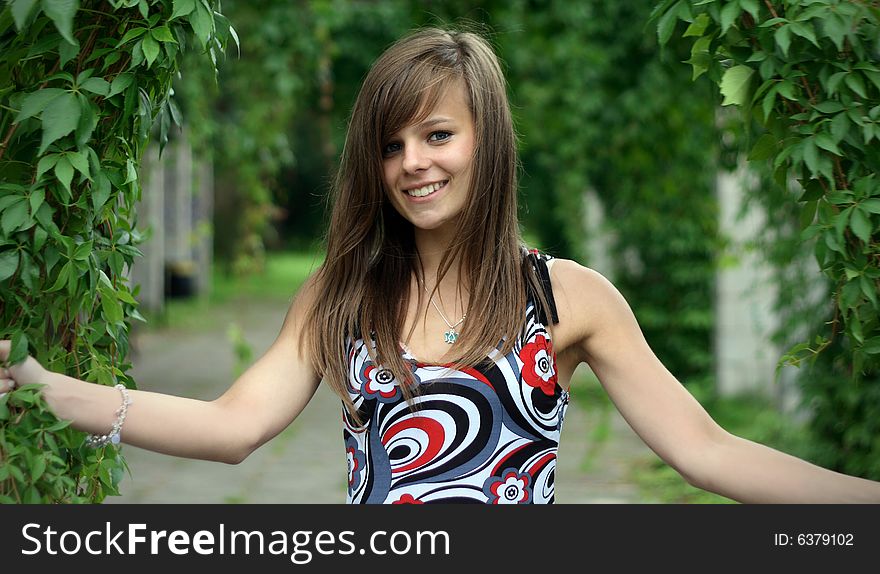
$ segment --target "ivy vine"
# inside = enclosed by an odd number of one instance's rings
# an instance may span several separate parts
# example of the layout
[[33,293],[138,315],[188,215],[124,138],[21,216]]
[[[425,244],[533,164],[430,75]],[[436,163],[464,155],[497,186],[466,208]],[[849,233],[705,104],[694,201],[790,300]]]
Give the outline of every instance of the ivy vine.
[[[49,369],[99,384],[136,386],[128,371],[130,322],[142,319],[127,276],[143,239],[135,208],[141,193],[137,169],[155,123],[160,142],[166,141],[169,127],[179,114],[169,96],[182,53],[196,48],[215,62],[232,30],[213,0],[112,0],[108,2],[68,0],[12,0],[0,10],[0,316],[0,338],[12,340],[11,364],[31,353]],[[85,435],[54,419],[35,388],[22,387],[0,399],[0,502],[98,502],[116,491],[126,463],[115,445],[93,450],[84,445]]]
[[768,171],[790,204],[796,205],[798,243],[811,246],[816,261],[830,287],[829,303],[817,312],[821,322],[799,320],[798,324],[809,324],[813,332],[790,347],[780,360],[780,365],[818,364],[813,373],[804,375],[802,386],[814,415],[812,424],[827,453],[821,462],[850,473],[880,477],[880,390],[880,245],[877,238],[880,225],[880,145],[880,70],[878,66],[877,39],[880,35],[880,7],[877,2],[857,0],[705,0],[698,2],[663,0],[654,11],[660,42],[670,41],[680,20],[687,24],[682,36],[692,41],[689,61],[695,79],[705,74],[718,86],[724,104],[741,108],[751,142],[746,155],[755,169]]

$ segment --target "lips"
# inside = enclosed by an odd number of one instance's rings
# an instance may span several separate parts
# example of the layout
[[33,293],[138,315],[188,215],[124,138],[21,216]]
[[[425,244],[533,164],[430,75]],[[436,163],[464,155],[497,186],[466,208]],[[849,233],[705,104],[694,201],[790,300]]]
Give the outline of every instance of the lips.
[[448,179],[443,181],[431,183],[418,187],[405,190],[405,193],[411,197],[418,198],[425,197],[434,193],[443,187],[448,183]]

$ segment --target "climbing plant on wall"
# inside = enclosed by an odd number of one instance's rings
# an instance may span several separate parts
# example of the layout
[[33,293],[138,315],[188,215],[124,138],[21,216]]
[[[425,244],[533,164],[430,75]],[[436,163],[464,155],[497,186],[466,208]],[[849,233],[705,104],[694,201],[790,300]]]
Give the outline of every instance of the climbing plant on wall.
[[811,244],[815,259],[830,288],[825,322],[812,325],[812,332],[786,352],[779,363],[798,365],[819,360],[819,368],[811,375],[805,373],[803,386],[814,412],[813,427],[828,446],[821,462],[854,474],[880,477],[880,282],[880,245],[877,238],[880,225],[880,145],[880,70],[876,43],[880,32],[880,11],[876,2],[831,0],[706,0],[699,2],[665,0],[658,5],[655,14],[661,42],[670,40],[682,20],[682,36],[692,41],[690,61],[694,78],[705,74],[716,83],[726,105],[738,106],[752,135],[748,160],[771,172],[777,185],[794,205],[801,230],[798,240]]
[[[98,1],[12,0],[0,10],[0,321],[0,338],[12,340],[12,364],[31,353],[47,368],[98,384],[136,386],[129,372],[129,332],[132,321],[141,319],[128,275],[142,239],[135,208],[141,193],[137,169],[155,123],[161,144],[178,113],[169,95],[182,53],[193,49],[215,63],[232,29],[214,0],[124,0]],[[53,417],[34,388],[23,387],[0,398],[0,502],[97,502],[116,491],[126,464],[117,445],[93,449],[84,445],[85,435]]]

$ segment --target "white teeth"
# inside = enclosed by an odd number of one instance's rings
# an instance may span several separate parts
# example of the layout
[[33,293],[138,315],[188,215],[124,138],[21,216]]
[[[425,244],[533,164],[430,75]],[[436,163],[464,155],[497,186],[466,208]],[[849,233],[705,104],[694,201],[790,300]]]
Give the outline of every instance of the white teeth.
[[426,186],[419,188],[405,191],[407,194],[413,197],[424,197],[436,191],[444,184],[439,182],[438,183],[430,184]]

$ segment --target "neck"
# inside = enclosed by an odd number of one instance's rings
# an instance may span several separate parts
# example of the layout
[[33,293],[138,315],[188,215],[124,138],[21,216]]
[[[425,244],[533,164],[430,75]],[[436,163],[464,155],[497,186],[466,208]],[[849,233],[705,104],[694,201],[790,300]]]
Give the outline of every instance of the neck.
[[[448,272],[444,275],[441,284],[437,285],[441,260],[456,239],[457,227],[448,226],[441,228],[429,230],[416,229],[414,237],[424,275],[424,286],[414,281],[413,288],[422,291],[422,295],[427,296],[424,289],[433,294],[435,286],[439,287],[434,297],[436,304],[440,305],[449,320],[454,322],[464,314],[469,290],[467,285],[459,283],[467,280],[459,274],[459,260],[453,260]],[[429,304],[427,299],[425,305]]]
[[[416,229],[414,235],[415,243],[429,289],[433,287],[436,283],[440,265],[442,259],[456,239],[457,227],[448,225],[441,228],[429,230]],[[457,285],[459,279],[458,266],[459,261],[454,261],[444,279],[443,284]]]

